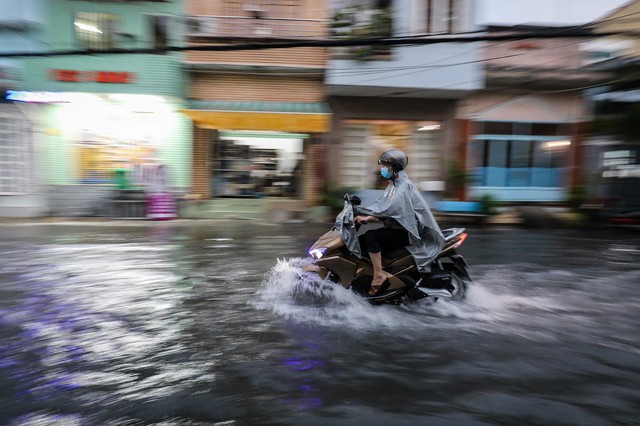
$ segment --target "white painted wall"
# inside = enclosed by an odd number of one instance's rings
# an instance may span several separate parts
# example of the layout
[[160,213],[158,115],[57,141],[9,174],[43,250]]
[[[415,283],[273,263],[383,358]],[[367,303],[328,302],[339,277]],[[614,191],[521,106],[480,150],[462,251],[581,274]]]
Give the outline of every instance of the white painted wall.
[[[401,46],[394,49],[393,54],[393,60],[383,61],[329,60],[326,81],[328,85],[379,86],[401,89],[414,89],[418,88],[435,90],[456,91],[464,91],[480,89],[483,85],[481,74],[481,64],[474,61],[479,61],[481,52],[477,43],[448,43],[442,44],[419,46]],[[426,93],[415,93],[415,97],[424,97]]]

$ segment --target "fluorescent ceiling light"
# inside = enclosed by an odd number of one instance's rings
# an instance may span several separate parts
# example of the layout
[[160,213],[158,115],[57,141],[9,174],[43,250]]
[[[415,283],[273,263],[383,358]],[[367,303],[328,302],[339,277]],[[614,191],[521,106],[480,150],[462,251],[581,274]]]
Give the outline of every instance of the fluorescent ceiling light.
[[424,122],[417,123],[420,127],[416,130],[419,131],[427,131],[440,130],[441,128],[441,123],[440,123],[436,121],[428,121]]
[[567,140],[562,140],[558,141],[553,141],[547,142],[543,144],[544,148],[549,149],[564,147],[571,145],[571,141]]
[[102,34],[102,31],[95,26],[94,25],[86,24],[77,21],[73,24],[77,27],[82,30],[95,33]]

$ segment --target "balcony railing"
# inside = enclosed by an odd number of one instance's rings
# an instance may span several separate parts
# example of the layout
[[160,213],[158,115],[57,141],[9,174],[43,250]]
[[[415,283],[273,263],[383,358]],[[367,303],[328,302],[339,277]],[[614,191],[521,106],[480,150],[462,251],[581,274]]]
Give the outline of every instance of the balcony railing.
[[329,21],[321,19],[266,18],[227,16],[204,16],[193,16],[187,19],[187,35],[191,37],[202,38],[254,38],[277,39],[319,39],[327,37],[329,32]]
[[513,66],[493,64],[486,64],[486,78],[488,86],[512,86],[521,87],[525,84],[531,87],[554,89],[560,88],[567,89],[573,89],[600,83],[614,78],[614,73],[596,70],[588,67],[577,67],[570,68],[534,66]]

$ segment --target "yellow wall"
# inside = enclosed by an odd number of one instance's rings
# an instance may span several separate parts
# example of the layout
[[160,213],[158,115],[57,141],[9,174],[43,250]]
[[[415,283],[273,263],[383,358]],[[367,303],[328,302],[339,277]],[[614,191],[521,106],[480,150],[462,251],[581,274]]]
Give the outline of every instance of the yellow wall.
[[[595,27],[595,31],[599,33],[614,32],[637,32],[639,27],[638,22],[638,16],[640,13],[640,0],[631,3],[598,20],[603,22],[598,23]],[[622,56],[640,56],[640,36],[628,34],[630,35],[610,36],[605,39],[613,41],[622,40],[633,40],[633,49]]]

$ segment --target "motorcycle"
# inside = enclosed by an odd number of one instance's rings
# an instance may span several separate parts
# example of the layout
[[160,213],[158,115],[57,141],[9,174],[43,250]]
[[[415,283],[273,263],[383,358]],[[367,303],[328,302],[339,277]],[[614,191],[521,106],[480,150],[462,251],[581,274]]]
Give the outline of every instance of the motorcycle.
[[[336,283],[361,295],[373,304],[381,304],[385,303],[397,305],[407,302],[434,302],[441,298],[460,300],[464,298],[471,280],[468,270],[468,265],[462,255],[456,251],[464,242],[468,235],[465,228],[449,228],[442,231],[445,238],[444,246],[431,265],[431,272],[423,273],[418,270],[411,254],[405,248],[382,250],[382,266],[388,278],[377,293],[372,296],[368,295],[373,277],[373,265],[365,252],[361,258],[350,252],[342,238],[340,230],[335,224],[331,229],[319,238],[308,251],[313,261],[303,268],[306,273],[315,273],[322,279]],[[345,195],[345,206],[340,215],[349,214],[356,215],[360,199],[356,196]],[[367,229],[371,229],[372,224],[355,225],[357,235],[362,235]]]

